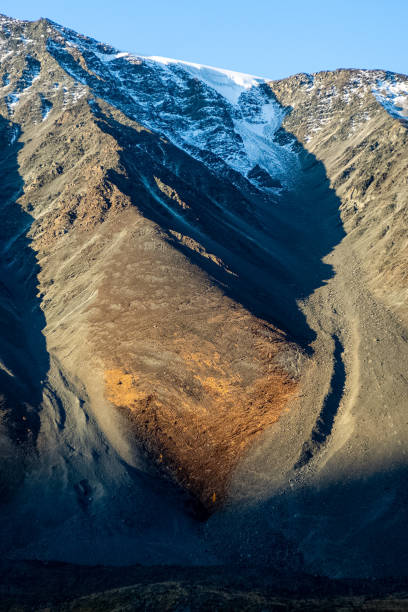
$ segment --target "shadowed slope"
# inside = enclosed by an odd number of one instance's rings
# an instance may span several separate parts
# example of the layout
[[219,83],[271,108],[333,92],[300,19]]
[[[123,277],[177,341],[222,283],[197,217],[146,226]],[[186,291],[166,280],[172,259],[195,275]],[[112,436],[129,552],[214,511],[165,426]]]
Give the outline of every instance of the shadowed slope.
[[39,268],[27,234],[33,221],[32,217],[23,210],[17,202],[24,188],[24,183],[16,157],[23,144],[15,142],[20,132],[19,126],[0,117],[0,171],[2,179],[0,202],[0,244],[1,254],[0,277],[0,331],[1,337],[0,362],[0,432],[1,463],[0,498],[3,503],[14,491],[16,485],[22,480],[31,460],[40,427],[40,411],[43,385],[49,365],[49,360],[43,332],[45,321],[37,291],[37,275]]

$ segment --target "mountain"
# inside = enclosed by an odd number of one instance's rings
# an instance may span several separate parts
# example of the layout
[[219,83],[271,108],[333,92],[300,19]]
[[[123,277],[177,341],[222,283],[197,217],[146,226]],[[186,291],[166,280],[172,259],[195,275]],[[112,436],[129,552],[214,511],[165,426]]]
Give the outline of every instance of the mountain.
[[89,564],[250,565],[337,577],[406,576],[408,352],[407,259],[408,77],[380,70],[345,70],[298,75],[276,81],[166,58],[132,56],[45,19],[30,23],[1,16],[0,23],[1,250],[0,285],[1,500],[0,549],[3,557]]

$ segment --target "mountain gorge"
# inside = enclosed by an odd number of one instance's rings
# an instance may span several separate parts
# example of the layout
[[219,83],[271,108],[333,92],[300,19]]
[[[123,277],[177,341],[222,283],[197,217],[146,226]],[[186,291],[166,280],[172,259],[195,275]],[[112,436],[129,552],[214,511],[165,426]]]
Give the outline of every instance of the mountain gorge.
[[84,564],[209,566],[246,564],[340,578],[406,576],[406,487],[408,420],[407,198],[408,194],[408,77],[380,70],[336,70],[275,81],[165,58],[132,56],[44,19],[29,23],[1,16],[0,25],[1,250],[0,283],[0,466],[0,547],[3,558],[49,560]]

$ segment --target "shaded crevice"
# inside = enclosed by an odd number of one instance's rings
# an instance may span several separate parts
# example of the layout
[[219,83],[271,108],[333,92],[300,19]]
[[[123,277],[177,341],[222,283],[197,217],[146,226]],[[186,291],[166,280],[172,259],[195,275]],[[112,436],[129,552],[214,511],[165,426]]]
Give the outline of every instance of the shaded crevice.
[[66,422],[66,417],[67,417],[63,402],[47,383],[45,388],[49,398],[50,403],[54,405],[57,414],[59,418],[56,421],[57,426],[60,431],[64,430]]
[[337,335],[333,335],[334,351],[333,355],[334,363],[333,372],[329,391],[323,403],[322,409],[313,429],[309,440],[304,443],[300,457],[294,467],[298,469],[307,464],[317,453],[326,442],[332,431],[334,423],[344,391],[346,375],[344,362],[342,358],[343,352],[343,346]]

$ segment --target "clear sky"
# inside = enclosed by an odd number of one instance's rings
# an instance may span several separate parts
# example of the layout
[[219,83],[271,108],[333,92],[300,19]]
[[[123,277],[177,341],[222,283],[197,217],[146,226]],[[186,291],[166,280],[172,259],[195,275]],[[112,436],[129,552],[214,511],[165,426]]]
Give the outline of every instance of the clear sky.
[[408,0],[153,0],[69,0],[3,0],[0,5],[0,12],[13,17],[31,20],[46,17],[123,50],[146,55],[159,55],[196,62],[272,78],[280,78],[299,72],[310,72],[341,67],[382,68],[408,74]]

